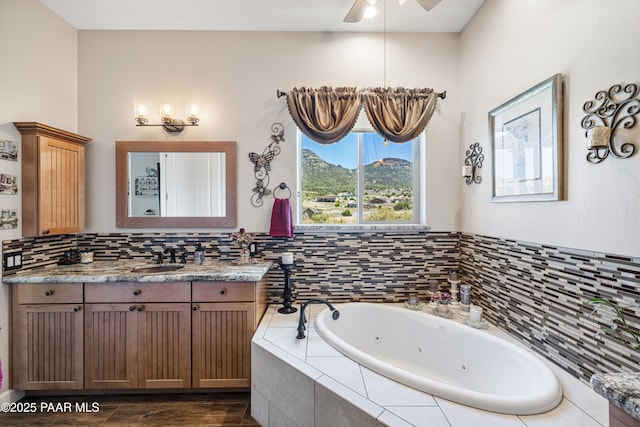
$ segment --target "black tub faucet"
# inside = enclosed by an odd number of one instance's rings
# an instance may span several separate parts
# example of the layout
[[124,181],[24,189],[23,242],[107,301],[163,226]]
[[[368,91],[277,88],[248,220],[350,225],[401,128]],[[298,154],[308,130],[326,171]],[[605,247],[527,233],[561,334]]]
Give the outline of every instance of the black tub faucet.
[[297,339],[304,339],[305,337],[304,330],[305,332],[305,317],[304,313],[307,306],[310,304],[315,302],[320,303],[327,305],[332,312],[332,318],[336,321],[339,317],[339,311],[334,308],[329,302],[323,299],[317,298],[312,298],[306,302],[301,305],[299,322],[297,330],[298,332]]

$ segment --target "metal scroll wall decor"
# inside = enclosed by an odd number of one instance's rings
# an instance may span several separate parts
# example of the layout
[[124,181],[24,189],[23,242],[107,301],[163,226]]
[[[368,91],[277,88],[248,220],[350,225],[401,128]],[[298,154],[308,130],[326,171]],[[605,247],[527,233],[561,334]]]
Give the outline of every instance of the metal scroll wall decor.
[[482,148],[478,142],[476,142],[469,147],[465,154],[466,156],[462,170],[462,175],[465,179],[466,184],[469,185],[474,182],[478,185],[481,181],[481,177],[477,174],[479,173],[478,169],[481,168],[484,160],[484,154],[482,154]]
[[264,203],[263,198],[272,194],[272,190],[268,189],[270,180],[269,174],[271,171],[271,162],[281,151],[279,143],[283,141],[284,128],[281,123],[274,123],[271,127],[271,142],[263,151],[261,155],[253,152],[249,153],[249,159],[254,165],[254,175],[256,179],[256,185],[252,191],[251,202],[253,206],[260,207]]
[[610,153],[615,157],[625,159],[635,155],[636,147],[632,142],[616,141],[616,132],[620,127],[628,129],[634,127],[637,121],[636,115],[640,112],[640,102],[637,98],[639,91],[637,84],[630,84],[623,86],[619,84],[611,87],[608,91],[604,90],[597,92],[594,100],[586,102],[583,107],[583,111],[588,114],[583,118],[581,125],[587,130],[588,148],[587,161],[596,164],[607,158]]

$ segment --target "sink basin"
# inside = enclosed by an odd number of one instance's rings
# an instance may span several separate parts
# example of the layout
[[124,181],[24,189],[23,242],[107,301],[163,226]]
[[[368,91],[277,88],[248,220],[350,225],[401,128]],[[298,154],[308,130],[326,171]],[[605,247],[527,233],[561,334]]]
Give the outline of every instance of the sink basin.
[[178,270],[184,268],[184,265],[171,264],[173,265],[158,265],[143,267],[138,267],[133,269],[132,272],[137,273],[155,273],[168,272]]

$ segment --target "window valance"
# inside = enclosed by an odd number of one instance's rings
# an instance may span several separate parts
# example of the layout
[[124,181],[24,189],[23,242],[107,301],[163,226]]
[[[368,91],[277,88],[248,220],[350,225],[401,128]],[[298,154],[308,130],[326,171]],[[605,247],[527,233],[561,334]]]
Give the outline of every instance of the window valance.
[[295,123],[310,139],[323,144],[330,144],[338,141],[346,136],[355,124],[361,109],[364,106],[367,117],[375,131],[385,139],[394,142],[405,142],[415,139],[425,128],[434,112],[438,98],[445,98],[447,92],[437,93],[428,88],[406,89],[401,87],[395,88],[370,88],[359,91],[352,87],[333,88],[324,86],[318,89],[308,88],[295,88],[286,94],[278,91],[278,95],[286,95],[289,111]]

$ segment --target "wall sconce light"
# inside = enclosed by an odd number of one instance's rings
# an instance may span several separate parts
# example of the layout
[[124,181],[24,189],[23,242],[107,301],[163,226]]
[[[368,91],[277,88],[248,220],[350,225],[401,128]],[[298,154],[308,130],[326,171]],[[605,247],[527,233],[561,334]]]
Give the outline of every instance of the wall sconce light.
[[611,153],[614,157],[626,159],[634,155],[637,147],[631,142],[623,142],[617,147],[615,135],[616,131],[620,126],[627,129],[633,128],[637,121],[636,115],[640,112],[640,100],[636,99],[639,91],[637,84],[629,84],[625,86],[614,85],[607,91],[603,90],[596,93],[595,99],[585,103],[582,110],[587,114],[583,119],[581,125],[585,129],[588,142],[588,147],[587,161],[596,164],[607,158]]
[[466,157],[462,169],[462,175],[465,179],[466,184],[469,185],[474,182],[478,185],[481,181],[481,177],[476,173],[480,172],[477,169],[481,168],[484,160],[484,156],[482,153],[482,148],[478,142],[477,142],[469,146],[469,149],[465,152]]
[[183,131],[185,126],[198,126],[200,120],[198,110],[197,104],[193,102],[188,102],[186,105],[187,123],[180,119],[173,118],[171,103],[165,102],[161,103],[160,107],[161,123],[157,124],[149,124],[147,116],[147,105],[142,101],[134,101],[134,118],[136,122],[136,126],[162,126],[165,131],[173,133],[178,133]]

